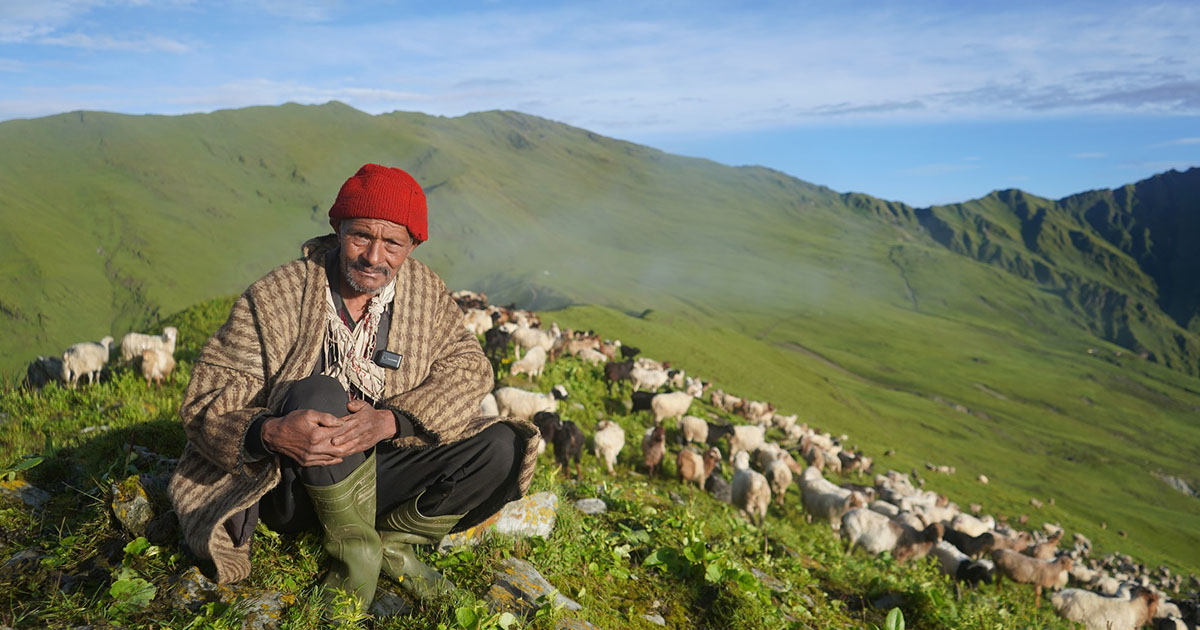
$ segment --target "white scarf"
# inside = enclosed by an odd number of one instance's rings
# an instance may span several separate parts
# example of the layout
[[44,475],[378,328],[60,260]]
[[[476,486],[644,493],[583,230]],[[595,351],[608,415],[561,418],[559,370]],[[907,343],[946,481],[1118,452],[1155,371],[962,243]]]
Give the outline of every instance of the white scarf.
[[326,300],[327,330],[325,348],[325,365],[324,374],[337,379],[348,392],[352,392],[352,386],[366,396],[369,402],[373,403],[381,398],[384,389],[385,369],[373,361],[380,318],[394,299],[396,278],[392,279],[382,290],[368,301],[365,315],[352,331],[341,318],[333,297],[333,288],[327,285]]

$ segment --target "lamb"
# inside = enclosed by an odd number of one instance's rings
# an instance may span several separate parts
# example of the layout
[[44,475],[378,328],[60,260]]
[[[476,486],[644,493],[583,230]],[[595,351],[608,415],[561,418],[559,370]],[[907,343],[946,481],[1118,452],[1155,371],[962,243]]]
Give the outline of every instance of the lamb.
[[650,477],[656,477],[659,466],[664,456],[665,450],[665,430],[660,424],[647,429],[642,442],[643,460]]
[[851,509],[866,506],[866,498],[860,493],[843,489],[824,479],[820,471],[814,467],[809,467],[804,472],[799,482],[802,495],[802,504],[810,519],[815,518],[826,520],[835,531],[840,529],[842,516]]
[[161,386],[164,380],[170,375],[176,364],[172,354],[163,349],[148,348],[142,354],[141,369],[148,388],[152,380],[156,386]]
[[494,395],[497,405],[498,415],[515,417],[528,420],[540,411],[554,412],[557,408],[557,399],[551,394],[544,394],[523,390],[513,387],[504,387],[495,391]]
[[493,327],[494,321],[490,315],[485,310],[477,309],[468,309],[464,314],[464,325],[468,331],[477,336],[484,334]]
[[762,474],[749,468],[749,462],[750,454],[742,450],[734,459],[734,475],[731,483],[732,495],[732,503],[740,509],[757,525],[761,527],[763,523],[771,497],[771,491],[767,480]]
[[852,551],[856,546],[860,546],[869,553],[875,555],[889,550],[898,563],[903,563],[908,560],[925,556],[933,545],[940,539],[943,529],[940,522],[919,530],[866,508],[860,507],[849,511],[841,516],[842,534],[849,542],[849,550]]
[[[712,494],[714,498],[725,503],[732,503],[732,489],[729,483],[719,473],[715,472],[705,480],[704,485],[705,490]],[[719,460],[719,454],[717,459]]]
[[511,337],[515,344],[516,352],[519,358],[521,349],[530,350],[536,347],[540,347],[544,351],[549,352],[553,346],[555,341],[559,337],[555,333],[557,329],[556,327],[550,331],[546,331],[534,328],[519,328],[513,332]]
[[704,485],[705,480],[709,478],[721,459],[720,450],[715,446],[710,448],[702,455],[689,449],[682,449],[677,457],[677,471],[682,482],[690,481],[699,485]]
[[520,374],[528,374],[531,378],[535,379],[539,378],[545,366],[547,356],[547,352],[542,346],[534,346],[528,351],[524,357],[515,361],[510,367],[510,374],[514,376]]
[[581,455],[585,439],[582,430],[572,421],[562,421],[557,424],[554,434],[553,441],[555,458],[563,475],[567,474],[569,461],[573,459],[575,464],[575,479],[579,478],[581,474]]
[[135,332],[131,332],[124,335],[120,343],[122,359],[125,362],[130,362],[136,358],[141,357],[144,351],[151,348],[162,350],[171,355],[174,354],[178,332],[175,327],[165,327],[161,335],[154,336]]
[[561,425],[561,420],[559,414],[553,412],[539,411],[534,416],[532,420],[539,430],[540,436],[537,446],[537,451],[539,455],[545,452],[547,445],[554,444],[556,432]]
[[656,391],[668,382],[669,378],[665,370],[648,370],[635,365],[630,370],[629,377],[633,385],[635,390],[641,390]]
[[605,363],[607,359],[603,354],[596,350],[591,348],[584,348],[578,352],[575,356],[586,363],[593,365],[599,365]]
[[999,585],[1001,576],[1005,576],[1019,583],[1030,583],[1035,585],[1035,607],[1040,606],[1040,599],[1043,588],[1050,588],[1058,582],[1062,573],[1069,571],[1072,566],[1072,560],[1069,556],[1061,555],[1056,560],[1048,562],[1025,556],[1019,552],[1006,549],[995,549],[992,553],[992,559],[996,566],[997,584]]
[[947,529],[944,536],[945,540],[953,545],[969,557],[975,558],[990,553],[995,547],[998,535],[991,532],[985,532],[976,536],[970,536],[951,527]]
[[751,453],[762,447],[765,442],[765,428],[761,426],[747,425],[733,425],[733,432],[729,439],[730,445],[730,462],[738,451],[744,451]]
[[969,514],[959,513],[950,521],[950,528],[971,537],[978,536],[994,528],[995,522],[993,518],[989,516],[984,519],[978,518]]
[[694,416],[686,415],[681,417],[677,423],[677,427],[685,443],[707,443],[708,433],[708,423],[704,420]]
[[607,471],[610,475],[614,474],[614,468],[618,455],[625,443],[625,431],[613,421],[603,420],[596,425],[596,431],[593,437],[593,449],[595,456],[602,458],[606,465]]
[[58,356],[39,356],[27,366],[27,371],[23,386],[30,389],[39,389],[51,382],[62,382],[62,358]]
[[1130,599],[1108,597],[1080,589],[1067,589],[1051,595],[1052,605],[1061,616],[1071,621],[1082,623],[1087,630],[1136,630],[1149,622],[1154,615],[1159,603],[1158,598],[1152,591],[1138,587],[1134,589]]
[[480,404],[480,416],[487,417],[496,416],[500,416],[498,409],[496,399],[493,393],[490,392],[485,395]]
[[652,398],[651,405],[655,424],[661,424],[664,419],[673,417],[679,420],[689,410],[693,397],[685,392],[660,393]]
[[781,508],[784,502],[784,496],[793,479],[793,474],[786,461],[780,454],[784,452],[775,445],[775,449],[767,448],[760,449],[757,453],[760,457],[764,473],[768,481],[772,495]]
[[604,372],[608,394],[612,396],[612,386],[614,382],[630,379],[633,363],[631,359],[623,362],[609,362],[604,365]]
[[994,564],[987,560],[973,561],[965,554],[943,539],[937,543],[932,550],[939,561],[939,566],[943,573],[961,581],[965,581],[972,585],[976,585],[980,582],[991,584],[994,571]]
[[502,325],[485,331],[484,335],[485,339],[484,348],[485,355],[493,362],[498,360],[507,353],[507,348],[508,344],[511,339],[511,334],[504,329]]
[[81,375],[87,374],[89,384],[93,384],[108,360],[113,340],[112,336],[106,336],[99,343],[93,342],[85,342],[72,345],[62,354],[62,381],[74,388]]
[[1056,554],[1058,544],[1063,534],[1063,530],[1059,529],[1057,533],[1045,541],[1027,548],[1023,551],[1028,555],[1043,560],[1049,560],[1054,558]]

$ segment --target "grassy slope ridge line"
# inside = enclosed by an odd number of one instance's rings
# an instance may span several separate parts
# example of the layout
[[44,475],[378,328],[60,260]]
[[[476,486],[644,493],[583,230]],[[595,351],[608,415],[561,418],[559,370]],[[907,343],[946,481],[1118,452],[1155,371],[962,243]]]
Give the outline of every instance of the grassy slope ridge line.
[[[892,605],[901,608],[910,626],[929,628],[996,627],[1068,628],[1045,604],[1033,608],[1031,589],[1024,586],[958,588],[929,561],[898,565],[887,556],[848,555],[826,524],[804,524],[794,484],[782,509],[772,505],[766,524],[770,551],[763,551],[763,534],[726,505],[667,473],[650,479],[641,471],[637,436],[649,421],[646,412],[627,413],[619,400],[608,399],[599,369],[566,357],[550,364],[538,384],[506,378],[502,382],[545,391],[559,382],[570,388],[572,401],[561,412],[591,433],[599,417],[614,420],[627,430],[626,446],[617,463],[618,475],[609,477],[598,460],[586,454],[583,478],[575,482],[555,475],[550,453],[543,455],[532,491],[554,491],[565,502],[599,496],[609,505],[607,514],[588,518],[563,505],[549,540],[491,538],[481,546],[448,551],[429,558],[460,586],[483,594],[499,561],[511,554],[529,560],[557,587],[585,607],[576,615],[605,628],[649,626],[642,614],[661,614],[669,627],[758,628],[879,628]],[[225,319],[231,298],[202,303],[166,320],[180,329],[179,368],[162,388],[147,388],[134,370],[118,366],[102,384],[71,390],[51,386],[39,393],[8,388],[0,393],[0,467],[9,468],[22,454],[44,456],[46,462],[21,474],[36,486],[54,491],[44,509],[36,514],[13,499],[0,497],[0,558],[31,550],[37,560],[0,575],[0,591],[11,604],[0,612],[0,623],[17,627],[111,625],[130,627],[239,627],[247,609],[226,605],[237,599],[248,602],[270,591],[287,603],[278,622],[284,628],[320,627],[321,604],[312,592],[323,560],[317,535],[279,537],[260,527],[253,551],[254,570],[246,581],[224,591],[225,603],[214,602],[190,612],[171,603],[173,582],[193,561],[173,538],[141,547],[108,516],[108,488],[131,475],[140,475],[159,513],[167,509],[161,487],[170,468],[154,457],[129,456],[131,444],[165,456],[178,455],[184,440],[176,415],[190,368],[203,341]],[[480,611],[482,604],[462,601],[418,608],[411,616],[377,622],[376,628],[462,628],[463,610]],[[136,600],[114,596],[109,584],[142,579],[155,597]],[[663,351],[650,336],[628,335],[626,342]],[[558,611],[529,625],[548,629],[566,613]],[[699,400],[692,411],[733,418]],[[753,571],[757,570],[781,582],[782,590],[773,590]],[[708,367],[720,373],[730,366],[717,362]]]
[[[526,308],[556,308],[572,303],[601,304],[624,310],[718,310],[749,305],[759,317],[784,319],[803,309],[850,315],[898,305],[933,317],[974,318],[995,326],[1027,325],[1051,338],[1104,339],[1185,373],[1200,370],[1194,243],[1199,236],[1200,169],[1156,177],[1116,191],[1098,191],[1055,202],[1008,190],[965,204],[919,209],[855,194],[842,195],[768,169],[728,166],[669,154],[516,112],[486,112],[450,119],[400,112],[373,117],[336,102],[320,106],[259,107],[183,116],[132,116],[84,112],[0,123],[0,234],[15,245],[0,254],[0,317],[7,331],[0,339],[0,372],[12,372],[37,354],[55,354],[71,343],[156,325],[162,314],[238,289],[295,253],[298,241],[325,230],[324,213],[345,176],[366,160],[396,165],[412,171],[429,191],[433,234],[421,253],[452,285],[490,292],[497,303],[518,302]],[[920,330],[890,330],[865,324],[863,335],[878,338]]]

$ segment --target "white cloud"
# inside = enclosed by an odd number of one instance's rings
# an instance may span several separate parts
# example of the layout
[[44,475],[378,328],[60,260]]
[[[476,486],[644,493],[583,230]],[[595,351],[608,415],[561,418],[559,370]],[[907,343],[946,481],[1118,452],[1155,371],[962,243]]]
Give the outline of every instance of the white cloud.
[[1200,137],[1185,137],[1179,138],[1173,140],[1151,145],[1152,147],[1157,148],[1173,146],[1185,146],[1200,145]]
[[162,52],[180,54],[189,52],[191,48],[183,43],[164,37],[149,37],[137,39],[123,39],[107,36],[93,36],[80,33],[71,33],[58,36],[51,36],[38,38],[36,43],[94,50],[104,50],[138,52]]

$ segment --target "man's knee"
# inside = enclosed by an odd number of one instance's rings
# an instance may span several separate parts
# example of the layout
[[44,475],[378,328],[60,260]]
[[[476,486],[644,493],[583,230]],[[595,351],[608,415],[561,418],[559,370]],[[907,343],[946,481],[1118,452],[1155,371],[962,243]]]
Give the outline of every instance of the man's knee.
[[518,445],[519,438],[514,430],[505,423],[495,423],[483,431],[480,436],[484,445],[484,456],[486,460],[486,474],[493,475],[498,479],[506,478],[514,465],[520,449]]
[[298,409],[310,409],[341,417],[348,413],[347,406],[349,399],[347,392],[335,378],[324,375],[313,375],[297,381],[292,385],[280,411],[282,415]]

